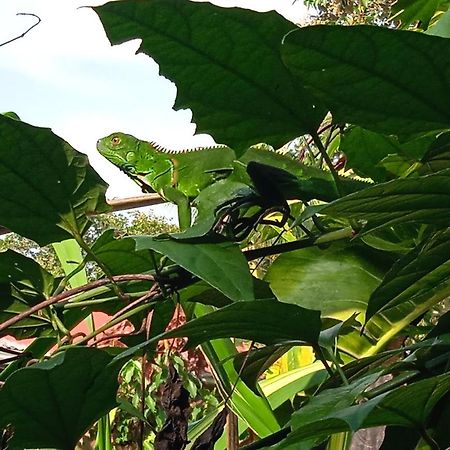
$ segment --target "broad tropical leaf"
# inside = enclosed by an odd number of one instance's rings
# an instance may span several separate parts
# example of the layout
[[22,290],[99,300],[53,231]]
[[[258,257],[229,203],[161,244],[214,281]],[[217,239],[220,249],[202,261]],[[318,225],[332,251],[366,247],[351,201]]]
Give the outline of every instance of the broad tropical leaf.
[[67,143],[46,128],[40,128],[0,115],[0,133],[2,137],[0,145],[0,190],[3,194],[0,204],[0,224],[43,245],[81,235],[86,229],[89,222],[85,213],[95,211],[99,212],[109,210],[104,197],[106,185],[89,165],[87,157],[76,151]]
[[0,408],[2,412],[0,419],[0,429],[12,423],[14,436],[8,445],[12,448],[54,448],[66,450],[72,450],[85,431],[99,418],[113,408],[116,403],[117,380],[119,365],[108,366],[112,357],[105,352],[94,348],[73,348],[48,360],[14,372],[7,380],[0,392]]
[[[427,419],[438,401],[450,390],[450,374],[446,374],[422,380],[407,386],[403,386],[356,405],[350,406],[359,396],[363,397],[362,391],[353,391],[354,399],[348,404],[351,397],[347,391],[354,386],[325,391],[311,401],[306,407],[302,408],[292,416],[291,424],[293,430],[277,449],[285,448],[289,445],[300,442],[306,439],[315,438],[319,439],[338,432],[347,431],[355,432],[359,429],[372,427],[384,424],[414,428],[425,427]],[[358,386],[363,381],[370,378],[366,377],[354,384]]]
[[333,26],[318,26],[302,28],[291,33],[284,38],[282,50],[285,63],[324,103],[331,110],[335,123],[348,122],[382,133],[410,136],[425,132],[450,128],[450,105],[447,99],[450,88],[450,74],[447,69],[450,64],[450,40],[414,32],[362,25],[349,27]]
[[[188,336],[187,347],[193,347],[208,340],[226,337],[234,337],[251,340],[268,345],[293,341],[313,344],[317,342],[321,325],[319,312],[272,300],[258,300],[250,302],[235,303],[209,314],[193,320],[175,330],[168,332],[166,337],[183,336]],[[280,323],[284,324],[280,328]]]
[[284,66],[279,51],[281,39],[296,26],[275,12],[259,13],[237,8],[222,8],[205,3],[171,0],[135,1],[109,2],[103,6],[94,8],[100,18],[112,44],[119,44],[136,38],[143,39],[139,51],[151,55],[160,66],[160,73],[176,83],[178,91],[174,109],[191,108],[198,132],[206,132],[212,135],[217,142],[240,148],[263,141],[278,147],[298,135],[316,130],[325,114],[323,109]]
[[448,224],[450,219],[450,168],[436,173],[424,176],[399,179],[379,184],[356,193],[348,195],[338,200],[321,210],[324,214],[368,221],[362,230],[365,233],[378,228],[387,227],[400,223],[410,222],[417,223],[428,223],[442,225]]
[[377,313],[384,311],[406,302],[416,305],[421,302],[425,302],[434,297],[436,303],[450,295],[450,229],[446,229],[427,239],[397,262],[386,275],[382,282],[372,294],[369,300],[366,316],[366,322]]
[[147,236],[137,236],[133,238],[136,243],[136,250],[151,249],[166,256],[188,271],[202,279],[234,301],[254,299],[252,278],[249,271],[247,262],[236,244],[227,243],[213,244],[192,244],[170,239],[158,239]]
[[345,320],[355,312],[364,313],[366,309],[368,300],[373,290],[377,287],[383,276],[383,271],[372,262],[369,257],[365,256],[362,250],[344,248],[338,246],[321,250],[314,247],[286,253],[279,256],[269,268],[266,278],[278,299],[307,308],[320,310],[323,316],[333,317],[338,319]]

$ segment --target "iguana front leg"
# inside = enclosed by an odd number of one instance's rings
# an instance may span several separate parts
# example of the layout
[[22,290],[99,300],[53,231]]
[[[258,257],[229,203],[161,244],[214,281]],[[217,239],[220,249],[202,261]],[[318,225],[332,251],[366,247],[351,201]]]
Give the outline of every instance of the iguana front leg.
[[190,227],[191,223],[191,210],[189,200],[187,196],[183,193],[177,189],[171,186],[165,186],[162,190],[163,197],[169,201],[175,203],[178,209],[178,217],[180,230],[183,231]]

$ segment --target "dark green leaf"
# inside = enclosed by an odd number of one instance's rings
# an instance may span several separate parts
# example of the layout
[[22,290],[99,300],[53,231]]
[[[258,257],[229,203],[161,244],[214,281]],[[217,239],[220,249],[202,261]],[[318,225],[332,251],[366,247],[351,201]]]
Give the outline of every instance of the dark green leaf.
[[290,69],[304,80],[314,93],[320,97],[331,111],[336,122],[348,122],[382,133],[409,136],[424,132],[450,128],[450,104],[447,99],[450,88],[450,74],[447,69],[450,64],[450,40],[418,33],[365,25],[348,27],[334,26],[318,26],[301,28],[285,37],[282,50],[285,62]]
[[254,299],[252,278],[249,271],[247,262],[236,244],[229,243],[213,244],[203,243],[193,244],[167,239],[158,239],[147,236],[137,236],[133,238],[136,243],[136,250],[151,249],[166,256],[188,271],[202,279],[234,301]]
[[236,372],[240,374],[240,377],[255,394],[259,395],[258,381],[262,373],[266,370],[290,349],[290,346],[266,346],[261,348],[257,348],[246,352],[242,352],[237,354],[233,361]]
[[[52,275],[32,259],[10,250],[4,252],[0,252],[0,323],[4,322],[12,317],[49,297],[56,286],[56,282]],[[52,330],[50,320],[44,316],[36,314],[21,321],[8,329],[8,334],[20,339],[28,337],[36,337],[45,331]]]
[[[17,339],[34,338],[51,333],[54,329],[54,328],[49,317],[42,314],[36,313],[9,327],[6,332]],[[19,314],[29,309],[29,307],[24,301],[17,300],[10,305],[2,309],[0,313],[0,324]]]
[[438,172],[438,171],[450,168],[450,133],[443,133],[433,142],[421,161],[424,166],[420,169],[420,173]]
[[[272,299],[241,302],[237,302],[213,312],[192,320],[178,328],[167,332],[127,350],[117,357],[118,362],[128,358],[147,346],[159,340],[175,337],[188,337],[187,349],[208,341],[216,339],[233,337],[245,339],[269,345],[292,342],[313,344],[317,342],[321,326],[320,315],[319,311],[309,310]],[[280,323],[284,324],[280,328]]]
[[19,300],[29,306],[31,306],[43,300],[50,295],[55,287],[55,281],[54,277],[36,262],[32,259],[11,250],[8,250],[4,252],[0,252],[0,310],[4,308],[15,300]]
[[205,3],[171,0],[109,2],[95,10],[101,19],[111,43],[118,44],[137,38],[143,39],[139,50],[153,57],[160,66],[160,73],[176,83],[178,91],[174,109],[191,108],[198,131],[212,134],[216,141],[238,148],[261,142],[267,142],[277,147],[297,136],[317,129],[324,116],[324,110],[285,67],[280,56],[280,45],[282,38],[296,26],[275,12],[259,13],[237,8],[222,8]]
[[[307,405],[292,416],[291,422],[293,430],[278,448],[282,448],[312,437],[319,438],[343,431],[350,431],[382,425],[393,425],[413,428],[424,427],[428,417],[436,404],[450,389],[450,374],[435,377],[422,380],[407,386],[403,386],[359,404],[353,406],[349,406],[351,388],[370,378],[366,377],[353,385],[331,390],[325,391],[315,398]],[[352,402],[363,392],[353,391],[354,398]]]
[[207,282],[200,281],[185,288],[180,291],[180,297],[182,302],[193,302],[200,303],[205,305],[209,305],[220,308],[227,305],[231,303],[230,299],[224,295],[219,291],[211,287]]
[[106,352],[93,348],[73,348],[57,355],[49,360],[14,372],[7,380],[0,392],[0,429],[11,423],[15,431],[9,448],[54,448],[66,450],[72,450],[85,431],[98,419],[114,407],[116,403],[115,397],[118,386],[117,381],[119,366],[108,365],[112,358]]
[[372,294],[369,300],[366,316],[366,321],[379,312],[389,309],[406,302],[418,303],[427,301],[434,297],[436,303],[450,295],[450,228],[427,239],[397,262],[386,275],[382,282]]
[[0,115],[0,133],[2,137],[0,145],[0,190],[3,194],[0,204],[0,224],[22,235],[34,240],[41,245],[66,239],[83,233],[88,225],[87,212],[96,211],[104,211],[108,209],[104,196],[106,185],[90,167],[86,156],[79,153],[48,129],[35,127],[19,121]]
[[431,223],[441,225],[448,224],[450,219],[450,168],[437,173],[423,176],[389,181],[346,196],[338,200],[321,210],[324,214],[368,221],[363,230],[367,232],[379,228],[391,226],[395,224],[408,222],[419,223]]
[[399,149],[393,138],[358,127],[352,127],[341,139],[340,150],[345,153],[347,160],[347,166],[352,169],[359,175],[363,177],[369,177],[377,181],[386,181],[386,171],[377,165],[383,158],[390,154],[398,153]]
[[[291,305],[273,300],[259,300],[255,301],[234,303],[214,312],[193,320],[175,330],[168,332],[166,337],[185,336],[189,337],[187,347],[191,348],[205,341],[221,338],[233,337],[251,340],[268,345],[281,344],[287,341],[293,341],[311,343],[316,343],[319,335],[321,324],[319,311],[305,309],[295,305]],[[280,328],[280,323],[284,324]]]
[[107,266],[113,275],[126,274],[135,274],[154,270],[153,260],[149,251],[147,250],[135,251],[136,244],[134,239],[126,237],[119,239],[114,239],[114,230],[108,230],[99,237],[93,245],[91,249],[95,256]]

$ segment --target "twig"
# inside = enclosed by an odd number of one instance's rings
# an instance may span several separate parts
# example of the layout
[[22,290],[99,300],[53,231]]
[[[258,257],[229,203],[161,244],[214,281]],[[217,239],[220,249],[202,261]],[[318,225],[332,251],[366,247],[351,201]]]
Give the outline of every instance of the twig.
[[256,259],[263,257],[300,249],[314,246],[316,238],[305,238],[296,241],[290,242],[285,243],[272,246],[249,250],[243,252],[246,259],[250,261]]
[[[163,203],[166,201],[156,193],[154,194],[148,194],[120,199],[116,199],[108,200],[107,203],[111,207],[113,212],[154,205]],[[12,231],[6,227],[0,225],[0,235],[11,233]],[[94,216],[99,215],[104,213],[99,213],[95,211],[85,213],[88,216]]]
[[275,444],[279,442],[287,436],[291,432],[291,428],[287,427],[280,430],[272,434],[246,446],[243,447],[239,450],[256,450],[270,446]]
[[[33,306],[29,309],[11,318],[0,324],[0,333],[15,324],[27,317],[49,306],[69,298],[77,294],[91,290],[111,283],[109,279],[101,279],[79,287],[74,288],[55,296],[53,296]],[[115,282],[132,281],[136,281],[140,280],[145,281],[155,281],[154,276],[149,274],[128,274],[126,275],[120,275],[112,277]]]
[[341,198],[344,194],[339,177],[335,170],[332,162],[318,134],[311,134],[315,144],[319,150],[321,155],[326,163],[334,179],[337,191]]
[[15,15],[20,16],[31,16],[36,18],[37,20],[38,21],[28,28],[25,32],[20,35],[13,38],[5,42],[1,43],[0,42],[0,47],[4,46],[13,42],[21,38],[22,38],[34,28],[41,22],[41,18],[35,14],[31,13],[18,13]]
[[153,297],[153,299],[160,295],[154,285],[148,292],[125,307],[119,311],[106,323],[76,343],[79,345],[87,343],[98,335],[102,333],[106,330],[128,318],[131,315],[139,311],[146,309],[149,305],[145,305],[137,306],[146,300]]

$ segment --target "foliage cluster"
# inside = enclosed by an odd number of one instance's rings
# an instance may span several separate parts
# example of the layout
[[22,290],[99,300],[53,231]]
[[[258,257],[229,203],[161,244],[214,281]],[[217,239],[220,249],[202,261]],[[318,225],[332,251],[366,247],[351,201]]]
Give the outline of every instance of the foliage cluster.
[[[445,2],[435,2],[424,13],[421,0],[415,0],[398,17],[406,26],[420,23],[422,32],[372,26],[315,26],[299,28],[274,12],[261,13],[180,0],[125,0],[94,7],[113,45],[140,38],[140,50],[155,58],[162,74],[177,83],[176,108],[191,108],[198,130],[235,149],[241,178],[219,180],[198,194],[198,215],[194,226],[181,233],[123,236],[105,230],[93,243],[87,238],[93,214],[109,211],[104,196],[106,187],[84,157],[48,129],[35,127],[10,117],[0,115],[0,184],[7,195],[0,200],[0,224],[42,246],[55,244],[65,275],[53,275],[31,258],[10,250],[0,253],[0,334],[36,338],[25,352],[12,356],[2,375],[0,428],[14,430],[8,448],[73,448],[86,430],[116,407],[119,370],[137,357],[155,360],[159,341],[187,337],[185,349],[201,347],[211,366],[222,403],[238,416],[237,438],[254,434],[258,438],[249,448],[347,448],[354,431],[386,425],[383,448],[449,448],[450,372],[449,313],[443,314],[434,326],[422,328],[421,317],[450,295],[450,103],[450,49]],[[155,433],[154,448],[184,448],[188,439],[192,448],[224,448],[223,414],[208,414],[188,428],[189,394],[172,364],[160,400],[165,413],[164,425]],[[273,154],[265,164],[243,159],[249,146],[263,142],[277,149],[291,141],[301,150],[293,160]],[[71,330],[94,311],[105,311],[112,320],[86,336],[74,336]],[[105,345],[103,332],[128,319],[134,330],[114,336],[117,346]],[[286,371],[264,379],[263,373],[279,358],[289,358]],[[183,308],[187,323],[166,331],[178,304]],[[103,274],[100,279],[88,283],[86,266],[94,261]],[[231,337],[253,342],[248,351],[239,353]],[[109,448],[99,424],[98,448]],[[150,417],[138,416],[142,423],[150,424]]]

